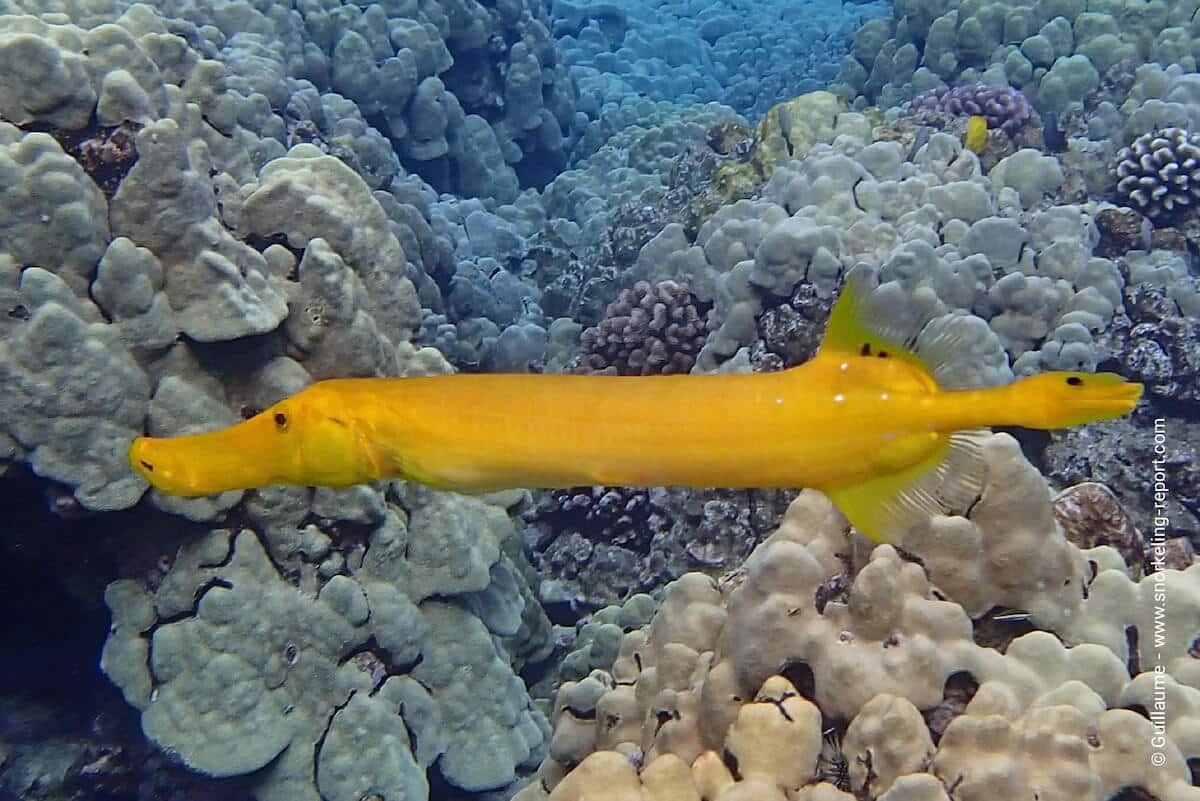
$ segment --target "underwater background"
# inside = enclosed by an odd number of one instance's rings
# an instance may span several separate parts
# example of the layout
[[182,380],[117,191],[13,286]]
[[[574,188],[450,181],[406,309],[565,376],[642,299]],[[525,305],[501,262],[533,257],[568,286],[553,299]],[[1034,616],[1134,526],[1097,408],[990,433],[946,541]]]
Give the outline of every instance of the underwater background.
[[[971,801],[1200,800],[1200,313],[1200,0],[713,0],[384,0],[170,0],[0,0],[0,692],[0,800],[468,801]],[[781,370],[813,357],[845,272],[859,264],[875,273],[879,305],[954,334],[942,379],[987,387],[1046,370],[1111,370],[1147,386],[1132,416],[1049,434],[1013,430],[986,440],[987,485],[970,509],[917,524],[899,543],[871,548],[819,492],[598,487],[462,496],[396,480],[341,490],[279,487],[186,500],[151,490],[125,460],[131,439],[206,431],[243,420],[320,378],[481,372],[680,373]],[[661,424],[690,433],[666,407]]]

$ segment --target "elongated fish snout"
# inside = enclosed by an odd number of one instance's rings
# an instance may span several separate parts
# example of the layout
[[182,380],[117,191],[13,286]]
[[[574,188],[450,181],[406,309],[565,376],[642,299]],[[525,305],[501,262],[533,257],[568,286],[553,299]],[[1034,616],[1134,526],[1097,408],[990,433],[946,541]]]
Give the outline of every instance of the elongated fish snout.
[[149,437],[141,436],[134,439],[128,450],[128,460],[133,471],[155,487],[167,491],[172,491],[177,483],[178,476],[174,476],[170,465],[160,460],[155,452],[155,440]]
[[188,467],[187,459],[171,458],[170,454],[164,452],[166,444],[177,440],[141,436],[134,439],[128,450],[128,460],[132,470],[158,490],[183,497],[195,497],[211,493],[211,491],[198,491],[193,485],[195,479]]

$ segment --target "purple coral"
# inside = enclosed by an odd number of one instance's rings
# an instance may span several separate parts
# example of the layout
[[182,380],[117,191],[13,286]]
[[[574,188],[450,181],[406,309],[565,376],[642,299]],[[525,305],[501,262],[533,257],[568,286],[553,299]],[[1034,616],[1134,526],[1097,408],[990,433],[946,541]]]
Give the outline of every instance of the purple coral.
[[1037,118],[1036,113],[1022,92],[1008,85],[977,83],[971,83],[953,87],[943,86],[921,94],[912,100],[910,111],[918,117],[927,119],[941,115],[960,117],[980,115],[986,119],[989,129],[1001,129],[1011,138]]
[[582,361],[579,372],[625,375],[675,374],[689,372],[706,338],[707,330],[695,298],[685,284],[665,280],[655,285],[642,281],[622,292],[606,309],[606,315],[597,326],[585,330],[582,335]]

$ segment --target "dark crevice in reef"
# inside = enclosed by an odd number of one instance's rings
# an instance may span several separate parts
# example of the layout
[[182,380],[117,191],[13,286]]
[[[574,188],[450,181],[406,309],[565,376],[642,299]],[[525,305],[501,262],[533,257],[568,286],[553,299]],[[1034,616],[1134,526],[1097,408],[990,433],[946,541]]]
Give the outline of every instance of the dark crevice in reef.
[[[65,716],[79,710],[95,708],[95,693],[115,692],[96,669],[110,620],[102,600],[104,587],[118,573],[114,552],[105,547],[116,532],[112,516],[94,517],[85,515],[56,488],[24,469],[14,469],[0,483],[0,520],[5,521],[0,536],[0,549],[5,565],[5,579],[0,584],[0,609],[5,610],[0,636],[0,696],[19,694],[53,701]],[[51,511],[51,507],[70,510],[75,519],[67,519]]]
[[65,153],[74,159],[108,199],[116,195],[121,183],[138,159],[136,137],[141,125],[127,122],[117,126],[100,126],[94,113],[87,127],[77,130],[69,130],[42,123],[31,123],[20,127],[26,131],[47,133],[56,140]]
[[815,690],[815,679],[812,669],[805,661],[791,661],[782,666],[778,673],[785,678],[795,687],[798,694],[816,705],[817,701]]
[[[148,744],[141,731],[138,713],[100,671],[98,664],[110,621],[103,599],[104,588],[115,578],[134,578],[148,582],[150,574],[161,569],[162,554],[174,555],[179,543],[195,532],[189,524],[166,515],[126,512],[93,515],[82,509],[65,488],[37,477],[24,467],[13,467],[0,482],[0,553],[7,571],[0,585],[0,609],[4,610],[0,638],[0,740],[42,752],[48,747],[75,757],[62,776],[61,793],[75,801],[124,801],[137,798],[205,797],[249,801],[245,780],[213,780],[190,773]],[[0,790],[0,801],[13,797]]]
[[1108,801],[1159,801],[1158,797],[1141,787],[1125,787],[1109,798]]
[[954,718],[961,715],[979,688],[979,683],[972,674],[966,671],[957,671],[948,677],[944,686],[942,703],[922,712],[934,743],[938,743],[946,729]]

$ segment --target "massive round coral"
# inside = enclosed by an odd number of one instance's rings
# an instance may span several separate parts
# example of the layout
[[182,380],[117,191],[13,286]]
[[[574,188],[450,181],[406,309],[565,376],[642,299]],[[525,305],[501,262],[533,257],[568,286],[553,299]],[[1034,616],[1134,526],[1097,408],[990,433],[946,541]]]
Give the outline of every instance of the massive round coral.
[[1143,134],[1119,152],[1116,168],[1118,194],[1156,223],[1190,209],[1200,198],[1200,134],[1179,127],[1167,127]]

